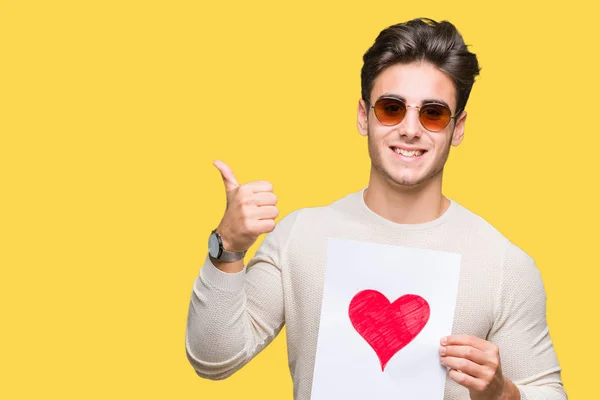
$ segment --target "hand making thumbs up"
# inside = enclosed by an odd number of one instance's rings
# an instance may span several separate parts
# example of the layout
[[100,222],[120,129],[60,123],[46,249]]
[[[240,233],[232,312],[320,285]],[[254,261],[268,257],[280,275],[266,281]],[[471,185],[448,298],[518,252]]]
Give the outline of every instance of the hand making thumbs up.
[[226,189],[226,209],[223,217],[219,225],[216,229],[223,241],[223,246],[225,250],[237,252],[245,251],[252,246],[260,235],[272,231],[275,227],[275,220],[279,212],[276,206],[277,198],[273,191],[273,185],[266,181],[255,181],[240,185],[237,181],[230,167],[218,160],[213,163],[221,174]]

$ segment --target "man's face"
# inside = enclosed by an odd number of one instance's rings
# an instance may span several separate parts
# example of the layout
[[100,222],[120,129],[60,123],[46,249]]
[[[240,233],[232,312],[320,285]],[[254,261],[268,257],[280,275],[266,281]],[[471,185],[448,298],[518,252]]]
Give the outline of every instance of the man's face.
[[[360,134],[368,136],[368,146],[374,173],[388,182],[396,185],[414,187],[428,183],[435,179],[441,180],[442,171],[449,154],[450,145],[457,146],[462,140],[466,113],[464,112],[449,123],[442,131],[434,132],[426,130],[419,120],[419,109],[408,107],[404,119],[396,126],[385,126],[376,117],[373,110],[361,98],[358,109],[358,126]],[[407,64],[396,64],[382,71],[375,80],[370,99],[372,105],[383,95],[401,97],[407,105],[421,106],[426,102],[441,101],[449,105],[453,115],[456,110],[455,88],[450,78],[430,63],[422,62]],[[421,155],[414,157],[398,154],[398,149],[412,150],[417,149],[426,151]]]

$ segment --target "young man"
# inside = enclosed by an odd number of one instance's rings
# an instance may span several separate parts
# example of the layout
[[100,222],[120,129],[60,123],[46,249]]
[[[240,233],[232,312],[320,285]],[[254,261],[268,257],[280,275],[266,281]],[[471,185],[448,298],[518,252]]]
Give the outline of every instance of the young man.
[[[272,341],[286,322],[290,368],[294,384],[294,399],[310,399],[326,264],[327,238],[331,237],[457,253],[462,255],[461,273],[452,335],[440,339],[440,363],[449,368],[444,399],[566,399],[560,376],[560,368],[550,339],[546,321],[544,288],[534,260],[481,218],[442,194],[442,175],[451,145],[458,146],[462,142],[466,117],[465,106],[479,68],[476,56],[468,51],[460,35],[451,23],[420,19],[392,26],[382,31],[371,48],[365,53],[362,71],[362,97],[358,105],[358,128],[361,135],[367,136],[372,167],[368,186],[325,207],[300,209],[289,214],[275,226],[277,200],[270,182],[260,181],[239,185],[229,167],[221,162],[215,162],[223,177],[227,199],[225,215],[209,239],[209,254],[194,285],[189,312],[186,340],[187,355],[198,375],[212,379],[221,379],[233,374]],[[243,256],[260,234],[270,232],[244,271]]]

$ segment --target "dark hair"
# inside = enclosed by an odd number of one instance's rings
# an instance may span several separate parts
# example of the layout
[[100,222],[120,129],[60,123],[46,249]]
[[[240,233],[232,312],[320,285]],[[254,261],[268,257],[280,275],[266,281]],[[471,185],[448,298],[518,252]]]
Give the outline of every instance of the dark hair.
[[374,43],[363,56],[364,63],[361,72],[361,88],[363,101],[370,102],[370,96],[376,77],[386,68],[399,63],[409,63],[417,61],[428,61],[449,76],[453,83],[456,91],[457,115],[464,110],[475,79],[480,70],[476,55],[468,51],[462,37],[453,24],[447,21],[438,22],[427,18],[419,18],[403,23],[393,25],[381,31]]

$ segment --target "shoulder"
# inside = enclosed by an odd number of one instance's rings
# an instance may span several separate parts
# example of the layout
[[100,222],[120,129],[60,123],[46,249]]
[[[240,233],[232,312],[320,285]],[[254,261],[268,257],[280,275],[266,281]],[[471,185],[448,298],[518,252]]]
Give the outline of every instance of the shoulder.
[[528,297],[536,293],[540,295],[544,295],[544,289],[541,274],[532,256],[531,256],[514,243],[507,241],[503,262],[503,289],[505,293],[513,293],[522,292],[522,297]]
[[520,247],[508,238],[486,219],[463,206],[457,203],[457,214],[461,223],[462,228],[460,231],[465,232],[469,241],[475,245],[472,246],[474,251],[482,256],[488,255],[499,261],[505,273],[515,269],[520,270],[526,269],[528,270],[535,269],[535,263],[532,257]]
[[508,238],[486,219],[460,204],[455,202],[456,209],[454,214],[455,216],[452,221],[457,224],[451,228],[457,237],[466,241],[473,252],[485,260],[491,259],[496,260],[504,259],[507,248],[510,244]]
[[508,238],[489,222],[487,220],[462,206],[459,206],[460,213],[467,222],[469,227],[469,233],[471,240],[481,245],[488,254],[492,254],[499,259],[502,286],[513,285],[519,284],[526,287],[529,284],[539,284],[541,278],[540,273],[532,256],[523,249]]
[[476,237],[480,237],[501,246],[505,245],[507,238],[494,226],[483,217],[458,203],[456,203],[457,211],[457,215],[464,225],[468,227],[468,233]]
[[460,213],[469,228],[468,240],[473,243],[470,247],[475,257],[492,266],[488,271],[494,278],[495,283],[494,298],[494,309],[499,321],[509,317],[509,314],[520,308],[537,312],[544,309],[545,293],[541,275],[532,256],[510,240],[489,222],[482,217],[461,206]]

